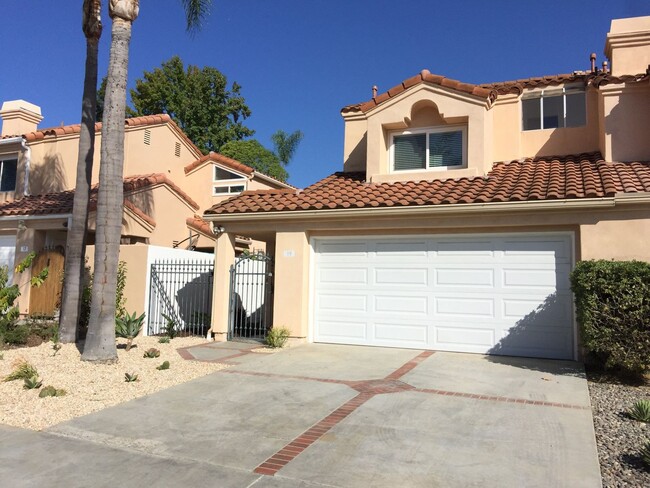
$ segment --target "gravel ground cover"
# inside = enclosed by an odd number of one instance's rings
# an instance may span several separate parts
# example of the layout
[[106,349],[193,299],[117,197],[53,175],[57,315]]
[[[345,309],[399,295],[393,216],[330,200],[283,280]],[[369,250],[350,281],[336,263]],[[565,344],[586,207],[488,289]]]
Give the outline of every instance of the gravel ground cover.
[[[175,349],[206,343],[205,339],[193,337],[175,338],[169,344],[158,343],[158,337],[138,337],[134,342],[136,346],[127,353],[123,347],[124,341],[118,340],[118,363],[110,365],[103,365],[87,363],[80,360],[80,352],[74,344],[64,344],[59,352],[54,356],[53,344],[48,342],[36,347],[0,351],[4,358],[0,362],[0,379],[11,372],[16,361],[24,359],[36,367],[43,384],[65,389],[67,394],[61,397],[38,398],[39,390],[23,390],[23,381],[0,382],[0,423],[35,430],[41,430],[72,418],[84,415],[200,377],[227,367],[223,364],[183,360]],[[159,358],[143,358],[143,352],[150,348],[160,349]],[[125,383],[124,376],[126,372],[138,374],[138,382]],[[165,360],[170,361],[170,370],[155,369]]]
[[639,456],[639,450],[645,443],[650,441],[650,424],[646,424],[632,420],[625,414],[636,401],[643,399],[650,399],[650,386],[634,386],[622,384],[590,375],[589,386],[596,437],[603,484],[604,488],[643,487],[650,487],[650,470],[644,466]]

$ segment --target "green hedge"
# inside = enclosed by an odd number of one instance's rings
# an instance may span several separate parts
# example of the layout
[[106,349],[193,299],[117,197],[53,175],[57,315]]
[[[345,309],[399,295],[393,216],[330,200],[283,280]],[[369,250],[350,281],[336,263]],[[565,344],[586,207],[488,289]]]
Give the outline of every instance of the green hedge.
[[577,318],[582,334],[583,345],[603,362],[604,366],[614,369],[620,369],[633,374],[640,374],[650,370],[650,263],[635,261],[612,261],[598,260],[579,262],[571,275],[571,285],[575,297]]

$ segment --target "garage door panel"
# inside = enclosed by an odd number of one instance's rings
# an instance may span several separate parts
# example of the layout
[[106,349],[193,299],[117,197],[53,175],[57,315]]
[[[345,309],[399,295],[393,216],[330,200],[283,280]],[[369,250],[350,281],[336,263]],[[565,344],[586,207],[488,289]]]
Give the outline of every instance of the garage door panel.
[[494,287],[494,269],[472,269],[452,267],[448,268],[441,267],[436,269],[435,274],[435,284],[439,287],[451,286],[458,287]]
[[436,332],[436,346],[443,347],[447,350],[472,349],[467,352],[477,352],[481,353],[485,352],[494,345],[495,339],[495,331],[491,328],[482,328],[460,327],[456,324],[451,324],[448,326],[440,325],[435,328]]
[[351,295],[347,293],[345,294],[319,294],[316,308],[322,312],[332,311],[337,312],[357,312],[368,313],[368,301],[366,295]]
[[416,268],[397,268],[377,267],[374,271],[374,283],[377,285],[399,285],[410,286],[417,285],[426,287],[428,284],[428,276],[429,272],[428,268],[424,268],[420,267]]
[[494,299],[470,297],[466,298],[439,297],[435,299],[435,311],[436,315],[448,315],[465,318],[476,317],[484,317],[493,318],[495,311]]
[[323,284],[334,285],[361,284],[368,284],[368,270],[365,268],[337,267],[329,267],[324,267],[320,269],[318,281]]
[[375,295],[373,298],[373,310],[378,313],[393,313],[428,316],[429,312],[429,297],[425,295],[423,296],[410,296],[388,295]]
[[399,323],[383,322],[375,322],[373,327],[374,331],[374,337],[378,345],[385,344],[393,344],[398,343],[404,345],[408,343],[412,346],[426,347],[428,343],[428,327],[426,323],[420,324],[412,324],[407,325]]
[[[454,351],[572,359],[574,347],[573,308],[569,280],[571,265],[571,238],[567,235],[529,235],[496,234],[489,236],[444,236],[393,238],[374,237],[350,239],[355,245],[347,246],[336,239],[322,254],[323,245],[328,239],[315,239],[314,337],[315,341],[434,349]],[[349,253],[356,255],[351,261]]]

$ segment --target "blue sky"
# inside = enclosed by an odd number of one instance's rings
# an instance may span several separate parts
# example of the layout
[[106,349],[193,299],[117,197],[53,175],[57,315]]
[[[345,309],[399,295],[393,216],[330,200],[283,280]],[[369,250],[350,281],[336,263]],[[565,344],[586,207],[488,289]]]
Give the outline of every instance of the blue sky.
[[[370,99],[372,85],[378,85],[380,93],[426,68],[432,72],[474,84],[569,72],[589,67],[589,53],[597,52],[599,65],[603,60],[604,41],[612,18],[650,15],[650,0],[576,0],[533,2],[507,0],[442,2],[431,0],[388,1],[382,0],[216,0],[202,31],[193,37],[186,34],[180,0],[141,0],[140,16],[134,24],[129,71],[130,86],[146,70],[151,70],[175,54],[187,64],[216,67],[231,81],[237,81],[253,114],[246,122],[263,144],[271,148],[270,135],[279,128],[288,131],[301,129],[306,135],[288,169],[291,183],[303,187],[342,168],[343,126],[341,107]],[[42,127],[79,122],[85,43],[81,29],[81,0],[0,0],[0,46],[3,56],[0,78],[0,101],[22,98],[40,106],[45,117]],[[107,70],[111,21],[105,13],[100,56],[100,79]]]

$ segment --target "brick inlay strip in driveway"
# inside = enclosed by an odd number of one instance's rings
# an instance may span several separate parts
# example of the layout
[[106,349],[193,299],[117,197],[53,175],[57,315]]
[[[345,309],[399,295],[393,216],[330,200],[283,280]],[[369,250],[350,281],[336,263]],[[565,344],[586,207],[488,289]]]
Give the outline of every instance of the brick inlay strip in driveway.
[[353,412],[360,406],[375,395],[375,393],[359,393],[359,394],[332,412],[309,429],[293,440],[257,467],[254,472],[258,474],[270,475],[272,476],[290,462],[302,452],[318,440],[333,427]]

